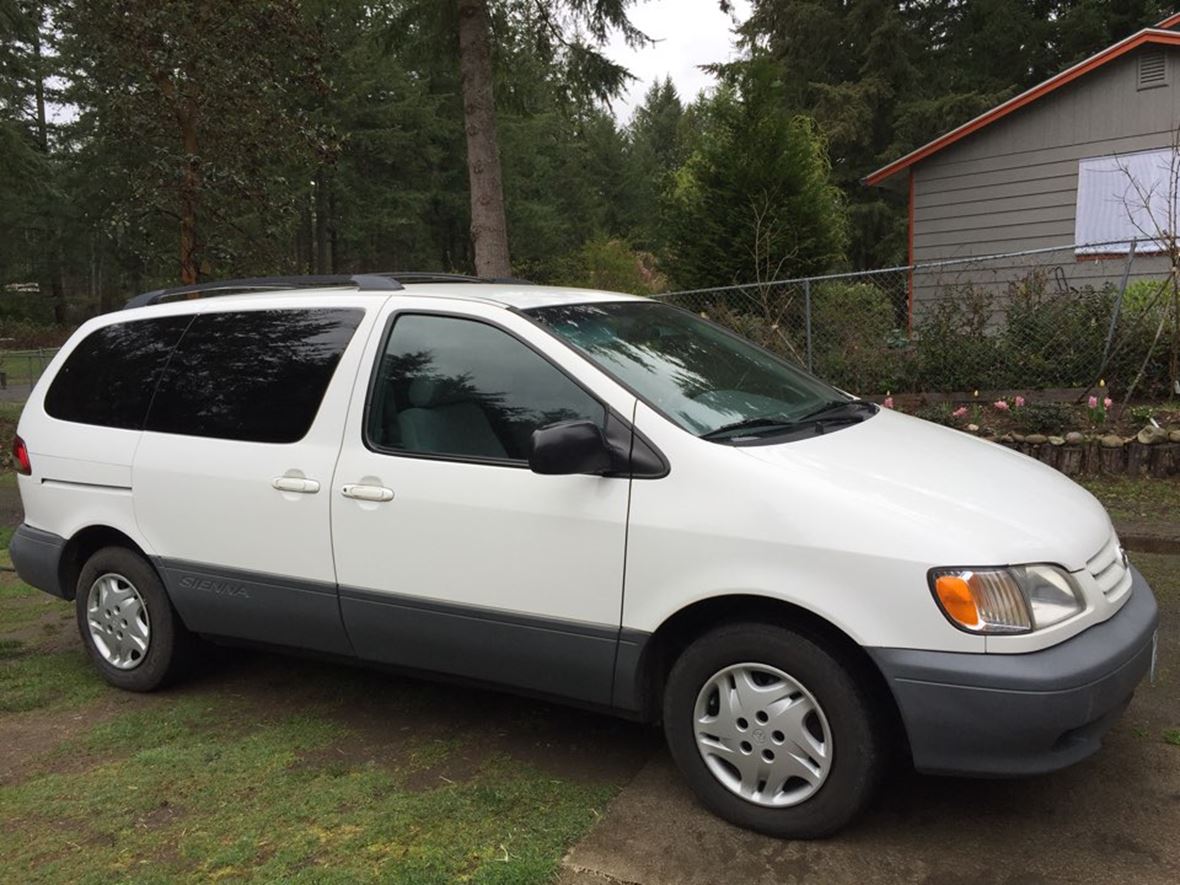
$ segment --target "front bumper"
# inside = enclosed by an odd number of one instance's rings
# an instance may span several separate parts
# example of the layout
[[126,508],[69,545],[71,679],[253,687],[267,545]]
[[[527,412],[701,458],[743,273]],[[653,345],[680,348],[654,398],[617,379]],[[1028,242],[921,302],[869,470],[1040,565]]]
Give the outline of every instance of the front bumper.
[[1103,736],[1130,701],[1134,690],[1151,668],[1159,609],[1150,588],[1138,570],[1134,570],[1131,596],[1114,616],[1055,646],[1026,654],[968,654],[880,648],[868,649],[888,681],[904,722],[916,768],[922,772],[985,776],[1014,776],[1044,773],[1072,765],[1098,750]]

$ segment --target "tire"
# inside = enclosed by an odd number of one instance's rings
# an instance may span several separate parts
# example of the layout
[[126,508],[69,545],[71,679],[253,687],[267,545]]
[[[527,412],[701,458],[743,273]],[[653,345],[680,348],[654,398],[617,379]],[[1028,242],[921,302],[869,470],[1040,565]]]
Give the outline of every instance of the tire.
[[667,679],[663,708],[664,733],[673,758],[698,799],[715,814],[738,826],[781,838],[813,839],[831,835],[852,821],[871,801],[885,765],[884,725],[858,672],[809,636],[788,628],[759,623],[736,623],[716,629],[693,642],[678,658]]
[[188,660],[193,638],[180,621],[154,568],[141,555],[122,547],[106,547],[97,551],[87,560],[80,573],[75,596],[76,617],[81,638],[93,663],[106,682],[127,691],[148,692],[164,686],[180,674]]

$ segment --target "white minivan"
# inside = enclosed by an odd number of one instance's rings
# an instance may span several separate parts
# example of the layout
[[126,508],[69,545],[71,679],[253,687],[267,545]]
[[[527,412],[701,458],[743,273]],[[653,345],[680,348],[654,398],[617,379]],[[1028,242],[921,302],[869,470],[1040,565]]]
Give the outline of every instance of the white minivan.
[[1091,495],[1049,467],[1013,451],[855,399],[701,317],[647,298],[425,274],[236,281],[149,293],[82,326],[54,359],[25,406],[14,445],[26,520],[11,540],[11,558],[24,581],[75,603],[81,637],[103,679],[137,692],[161,687],[199,647],[195,637],[287,648],[496,686],[662,723],[672,755],[702,803],[733,823],[784,837],[832,834],[865,806],[883,772],[901,759],[926,772],[992,776],[1028,775],[1065,767],[1092,754],[1153,664],[1157,609],[1150,587],[1129,563],[1106,513]]

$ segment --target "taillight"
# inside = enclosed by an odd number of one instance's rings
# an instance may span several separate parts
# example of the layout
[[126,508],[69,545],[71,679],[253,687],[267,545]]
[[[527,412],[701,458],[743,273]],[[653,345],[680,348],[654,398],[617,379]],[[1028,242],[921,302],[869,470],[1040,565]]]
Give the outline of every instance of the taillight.
[[12,448],[12,454],[16,469],[19,474],[26,475],[31,475],[31,465],[27,446],[21,437],[18,435],[14,437]]

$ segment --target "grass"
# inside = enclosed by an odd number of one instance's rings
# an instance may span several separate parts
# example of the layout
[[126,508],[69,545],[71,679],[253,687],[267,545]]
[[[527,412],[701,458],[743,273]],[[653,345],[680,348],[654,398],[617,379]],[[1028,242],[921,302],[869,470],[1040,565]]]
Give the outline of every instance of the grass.
[[1169,729],[1164,731],[1163,736],[1164,741],[1170,745],[1180,747],[1180,729]]
[[19,355],[8,352],[0,353],[0,371],[7,372],[7,383],[9,387],[20,385],[30,385],[38,379],[51,358],[56,348],[44,348],[44,356],[38,356],[35,352],[31,355]]
[[[18,735],[44,721],[66,722],[73,735],[21,751],[16,763],[24,777],[0,787],[0,881],[40,882],[133,880],[143,882],[230,881],[338,882],[377,879],[392,882],[540,883],[551,880],[566,849],[590,827],[619,786],[598,780],[560,777],[487,746],[488,736],[479,729],[458,729],[454,734],[385,724],[397,737],[384,751],[347,752],[363,739],[341,714],[373,702],[371,676],[306,664],[319,699],[262,709],[257,700],[215,683],[147,697],[122,695],[100,682],[74,639],[71,608],[2,574],[0,584],[0,733]],[[403,690],[406,721],[431,720],[421,709],[431,690],[412,686]],[[456,758],[478,761],[454,766]]]
[[1134,520],[1153,519],[1164,521],[1180,522],[1180,479],[1152,479],[1148,480],[1124,477],[1105,476],[1078,478],[1079,482],[1100,500],[1115,520]]
[[0,673],[0,713],[14,713],[35,710],[50,710],[75,707],[96,699],[104,693],[102,685],[97,682],[89,662],[80,650],[67,652],[39,653],[27,643],[10,647],[0,657],[5,658]]
[[81,772],[42,775],[0,791],[8,825],[0,834],[0,878],[9,881],[202,881],[247,878],[296,882],[378,879],[393,882],[542,882],[550,878],[565,847],[588,827],[612,790],[564,782],[501,757],[488,760],[473,780],[418,792],[406,788],[407,771],[378,766],[301,765],[301,760],[348,737],[338,723],[312,715],[291,715],[241,730],[220,725],[230,710],[208,698],[186,698],[157,712],[128,714],[93,731],[80,751],[95,753],[93,766]]
[[1177,570],[1178,558],[1173,556],[1132,552],[1128,555],[1132,563],[1144,576],[1160,603],[1180,603],[1180,574]]

